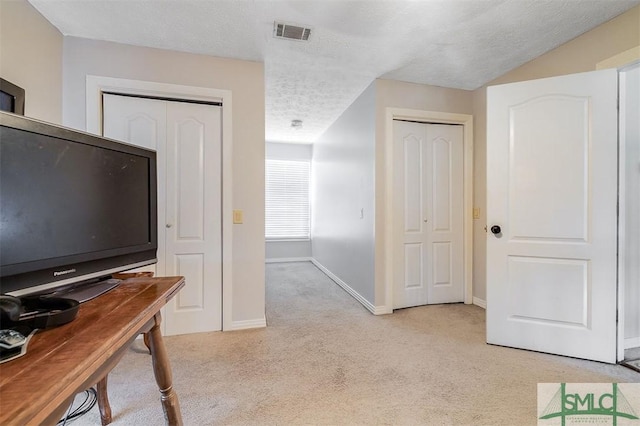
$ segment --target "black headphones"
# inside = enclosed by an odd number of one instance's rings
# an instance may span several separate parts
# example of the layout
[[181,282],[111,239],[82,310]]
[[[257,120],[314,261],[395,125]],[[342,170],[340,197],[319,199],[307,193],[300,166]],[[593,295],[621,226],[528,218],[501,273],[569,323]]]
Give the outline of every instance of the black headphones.
[[19,298],[7,295],[0,295],[0,328],[5,329],[20,326],[25,326],[34,329],[41,329],[53,327],[68,323],[76,317],[79,307],[79,303],[77,300],[57,297],[50,297],[34,296]]

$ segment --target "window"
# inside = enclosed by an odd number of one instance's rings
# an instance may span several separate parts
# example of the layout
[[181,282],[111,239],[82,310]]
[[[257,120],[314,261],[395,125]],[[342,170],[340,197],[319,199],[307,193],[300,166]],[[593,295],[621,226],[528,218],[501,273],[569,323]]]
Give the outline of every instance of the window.
[[266,191],[265,208],[265,235],[267,239],[309,239],[310,235],[309,181],[310,175],[310,162],[302,160],[281,160],[267,159],[265,169]]

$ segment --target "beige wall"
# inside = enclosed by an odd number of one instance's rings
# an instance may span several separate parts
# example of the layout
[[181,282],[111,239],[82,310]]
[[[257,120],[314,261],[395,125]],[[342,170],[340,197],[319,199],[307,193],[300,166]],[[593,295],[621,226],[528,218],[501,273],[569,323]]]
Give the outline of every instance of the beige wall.
[[[463,114],[473,114],[473,93],[469,91],[380,79],[376,83],[376,94],[375,177],[375,210],[376,214],[375,229],[375,306],[381,306],[386,304],[385,297],[385,251],[389,246],[385,240],[384,227],[385,207],[390,200],[385,192],[385,184],[386,180],[385,167],[386,108],[390,107]],[[476,221],[474,228],[478,226]]]
[[479,209],[480,214],[478,219],[474,219],[473,254],[473,285],[474,297],[486,302],[486,231],[483,229],[486,224],[486,90],[479,90],[473,91],[474,132],[474,207]]
[[233,160],[231,166],[232,173],[233,199],[232,206],[223,206],[224,209],[244,209],[244,225],[233,225],[233,257],[232,272],[233,276],[232,307],[233,322],[248,322],[264,320],[265,291],[264,282],[265,243],[264,236],[264,181],[265,135],[264,69],[262,63],[235,60],[70,37],[64,37],[63,67],[64,71],[63,121],[65,125],[81,129],[86,129],[86,76],[91,75],[231,90],[233,106],[232,113]]
[[[640,5],[629,11],[543,55],[507,73],[473,92],[473,102],[475,125],[474,133],[475,151],[474,167],[475,171],[475,206],[481,208],[481,219],[475,223],[485,222],[486,198],[486,86],[596,70],[597,63],[640,45]],[[486,301],[486,285],[485,268],[486,254],[484,230],[476,229],[474,241],[474,295]]]
[[0,76],[25,90],[25,115],[31,117],[58,124],[62,123],[62,57],[63,35],[46,20],[25,0],[6,1],[2,0],[0,4]]

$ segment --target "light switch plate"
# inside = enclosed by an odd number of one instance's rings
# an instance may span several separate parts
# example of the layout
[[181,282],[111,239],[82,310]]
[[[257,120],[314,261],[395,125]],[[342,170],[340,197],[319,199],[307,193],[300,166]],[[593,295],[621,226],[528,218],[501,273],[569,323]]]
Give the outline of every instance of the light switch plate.
[[479,219],[480,217],[480,208],[473,208],[473,219]]

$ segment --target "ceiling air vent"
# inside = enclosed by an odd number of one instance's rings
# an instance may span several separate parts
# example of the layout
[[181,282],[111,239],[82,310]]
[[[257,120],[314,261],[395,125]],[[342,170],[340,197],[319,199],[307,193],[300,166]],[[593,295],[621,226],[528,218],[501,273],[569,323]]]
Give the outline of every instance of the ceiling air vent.
[[308,41],[312,29],[294,25],[275,21],[274,24],[274,37],[278,38],[282,38],[291,40],[302,41]]

